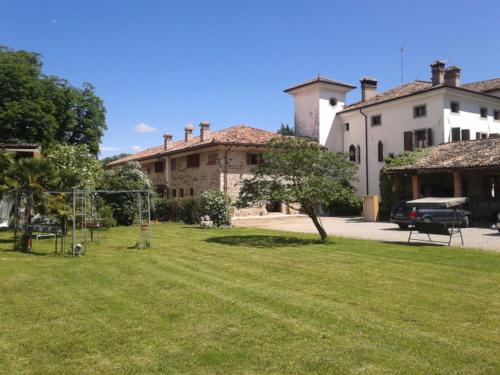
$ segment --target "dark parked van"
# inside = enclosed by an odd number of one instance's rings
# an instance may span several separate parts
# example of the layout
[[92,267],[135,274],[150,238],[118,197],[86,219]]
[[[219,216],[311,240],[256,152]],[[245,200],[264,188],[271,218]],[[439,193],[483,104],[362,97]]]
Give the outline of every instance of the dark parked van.
[[408,227],[416,222],[438,222],[448,224],[455,222],[455,215],[460,219],[462,228],[467,228],[470,224],[472,212],[466,210],[460,209],[455,210],[454,208],[421,208],[415,210],[407,204],[406,199],[397,203],[393,208],[390,215],[390,221],[398,225],[402,229],[407,229]]

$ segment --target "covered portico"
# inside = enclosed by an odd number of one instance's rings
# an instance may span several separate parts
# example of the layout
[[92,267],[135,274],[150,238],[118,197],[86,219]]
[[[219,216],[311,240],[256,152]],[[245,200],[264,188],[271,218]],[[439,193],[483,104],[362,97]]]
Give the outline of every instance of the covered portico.
[[385,171],[394,176],[393,180],[402,179],[406,188],[405,196],[414,199],[431,196],[438,197],[469,197],[469,208],[472,212],[474,223],[486,223],[493,222],[500,211],[500,138],[487,139],[449,143],[434,147],[429,153],[412,165],[390,168]]

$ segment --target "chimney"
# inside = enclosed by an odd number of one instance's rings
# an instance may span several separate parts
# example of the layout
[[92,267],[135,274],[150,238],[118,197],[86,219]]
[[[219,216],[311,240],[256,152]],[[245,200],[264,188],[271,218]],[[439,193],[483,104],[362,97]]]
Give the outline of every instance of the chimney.
[[459,87],[460,85],[461,68],[457,66],[450,66],[445,70],[444,75],[444,81],[445,85],[456,87]]
[[184,130],[185,130],[185,142],[191,141],[193,137],[193,126],[191,124],[187,124]]
[[429,66],[431,66],[432,80],[432,84],[433,86],[443,84],[444,82],[445,69],[445,64],[444,62],[440,60],[436,60]]
[[199,123],[200,129],[200,142],[207,141],[210,137],[210,123],[205,121],[203,121]]
[[377,95],[377,82],[378,82],[375,78],[369,77],[365,77],[360,80],[361,85],[362,101],[365,101],[370,99]]
[[170,149],[172,147],[173,143],[173,135],[168,133],[167,133],[163,135],[164,139],[164,151],[166,151]]

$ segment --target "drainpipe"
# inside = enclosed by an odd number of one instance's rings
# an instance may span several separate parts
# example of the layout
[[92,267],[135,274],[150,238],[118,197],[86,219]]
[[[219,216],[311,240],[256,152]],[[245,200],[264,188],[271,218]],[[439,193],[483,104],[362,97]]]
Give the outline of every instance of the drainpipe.
[[363,112],[361,108],[360,107],[359,111],[361,115],[363,115],[365,122],[365,161],[366,181],[366,195],[369,195],[369,177],[368,156],[368,119],[367,115]]

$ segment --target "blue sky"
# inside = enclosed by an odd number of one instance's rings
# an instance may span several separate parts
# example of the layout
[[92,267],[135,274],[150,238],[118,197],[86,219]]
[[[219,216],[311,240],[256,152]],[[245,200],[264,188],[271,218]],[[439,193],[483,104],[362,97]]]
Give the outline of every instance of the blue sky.
[[[430,78],[429,64],[438,57],[462,68],[462,81],[467,82],[500,76],[500,1],[271,1],[152,1],[0,0],[0,43],[18,49],[37,51],[43,55],[45,72],[67,78],[76,86],[87,80],[95,85],[97,94],[105,100],[108,129],[102,143],[104,156],[162,144],[162,133],[171,132],[177,140],[183,136],[183,128],[189,122],[196,126],[202,120],[210,121],[214,130],[242,123],[275,131],[282,122],[293,124],[293,102],[283,89],[319,74],[358,85],[361,77],[368,75],[378,78],[380,89],[395,87],[400,81],[400,47],[405,46],[405,81]],[[359,89],[349,94],[348,101],[359,99]]]

